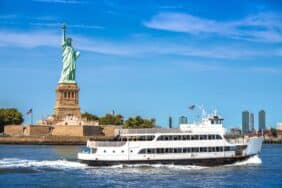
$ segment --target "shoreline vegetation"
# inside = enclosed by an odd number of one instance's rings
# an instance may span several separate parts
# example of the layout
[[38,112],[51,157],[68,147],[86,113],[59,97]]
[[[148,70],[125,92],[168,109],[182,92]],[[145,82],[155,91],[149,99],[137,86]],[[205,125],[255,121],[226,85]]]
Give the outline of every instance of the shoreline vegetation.
[[86,119],[89,121],[98,121],[100,126],[107,125],[121,125],[125,128],[151,128],[156,127],[156,121],[154,118],[148,119],[142,118],[142,117],[138,115],[135,117],[129,117],[126,121],[124,118],[121,114],[115,114],[114,110],[113,113],[108,113],[105,115],[100,117],[96,115],[86,112],[81,114],[81,117]]

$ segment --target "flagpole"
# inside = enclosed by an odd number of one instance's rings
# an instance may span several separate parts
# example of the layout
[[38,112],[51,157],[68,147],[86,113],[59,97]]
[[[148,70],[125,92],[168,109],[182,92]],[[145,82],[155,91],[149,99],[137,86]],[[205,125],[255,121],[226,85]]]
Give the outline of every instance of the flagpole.
[[33,123],[33,110],[31,113],[31,126]]

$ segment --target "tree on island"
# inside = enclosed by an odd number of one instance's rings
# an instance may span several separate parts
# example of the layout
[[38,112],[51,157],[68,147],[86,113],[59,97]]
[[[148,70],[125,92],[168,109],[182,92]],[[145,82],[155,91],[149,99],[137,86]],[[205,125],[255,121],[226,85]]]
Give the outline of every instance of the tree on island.
[[129,118],[129,119],[125,121],[124,127],[127,128],[151,128],[155,127],[155,123],[156,123],[155,119],[151,118],[153,119],[145,119],[139,116],[134,117],[136,118]]
[[84,118],[88,120],[89,121],[95,121],[99,120],[99,117],[93,114],[86,112],[81,114],[82,118]]
[[102,125],[123,125],[124,121],[124,120],[123,116],[119,114],[115,115],[111,114],[106,114],[106,115],[99,118],[99,124]]
[[22,115],[17,109],[13,108],[0,108],[0,132],[3,132],[4,130],[4,126],[6,125],[13,124],[17,124],[15,125],[21,124],[24,120]]
[[131,117],[124,121],[124,117],[122,115],[118,114],[117,115],[111,114],[109,113],[103,116],[99,117],[93,114],[86,112],[82,114],[82,118],[85,118],[90,121],[99,121],[99,125],[123,125],[124,128],[152,128],[156,126],[155,123],[156,123],[155,119],[147,119],[140,117],[142,116],[137,116],[133,118]]

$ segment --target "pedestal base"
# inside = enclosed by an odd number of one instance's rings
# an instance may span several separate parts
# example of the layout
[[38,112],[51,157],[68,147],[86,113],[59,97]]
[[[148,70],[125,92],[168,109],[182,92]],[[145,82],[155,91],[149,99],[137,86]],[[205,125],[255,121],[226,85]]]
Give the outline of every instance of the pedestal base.
[[79,89],[76,83],[59,83],[56,89],[56,101],[54,109],[54,115],[56,120],[62,120],[67,116],[74,116],[80,118],[81,116],[79,104]]

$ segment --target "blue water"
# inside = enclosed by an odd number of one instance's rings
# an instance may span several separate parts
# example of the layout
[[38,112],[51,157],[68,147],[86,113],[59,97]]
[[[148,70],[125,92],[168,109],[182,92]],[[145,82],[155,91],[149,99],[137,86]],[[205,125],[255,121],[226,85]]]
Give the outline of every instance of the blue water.
[[174,187],[264,187],[282,187],[282,145],[263,145],[263,147],[261,155],[239,164],[228,166],[206,168],[191,166],[156,165],[152,166],[129,166],[97,167],[89,167],[76,161],[76,152],[80,150],[82,146],[34,146],[12,145],[0,145],[0,187],[97,187]]

